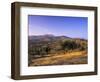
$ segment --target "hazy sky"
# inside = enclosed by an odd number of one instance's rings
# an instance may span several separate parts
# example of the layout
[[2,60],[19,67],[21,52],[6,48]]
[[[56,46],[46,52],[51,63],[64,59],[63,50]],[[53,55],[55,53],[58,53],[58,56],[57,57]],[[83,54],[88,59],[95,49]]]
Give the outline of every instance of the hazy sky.
[[58,36],[64,35],[69,37],[76,38],[82,38],[87,39],[88,37],[88,32],[87,34],[88,30],[88,18],[86,17],[75,17],[59,16],[43,16],[33,15],[29,15],[28,17],[28,21],[29,35],[37,35],[52,34]]

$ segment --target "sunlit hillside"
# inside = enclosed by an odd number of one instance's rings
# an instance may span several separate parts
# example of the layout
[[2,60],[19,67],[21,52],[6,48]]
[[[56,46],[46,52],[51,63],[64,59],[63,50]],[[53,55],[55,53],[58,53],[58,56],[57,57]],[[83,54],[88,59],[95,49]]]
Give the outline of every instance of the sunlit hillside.
[[62,36],[46,35],[39,35],[37,36],[29,36],[28,39],[29,37],[28,44],[28,65],[31,66],[40,66],[55,65],[63,65],[78,64],[86,64],[87,62],[87,40],[79,38],[71,38],[66,36]]

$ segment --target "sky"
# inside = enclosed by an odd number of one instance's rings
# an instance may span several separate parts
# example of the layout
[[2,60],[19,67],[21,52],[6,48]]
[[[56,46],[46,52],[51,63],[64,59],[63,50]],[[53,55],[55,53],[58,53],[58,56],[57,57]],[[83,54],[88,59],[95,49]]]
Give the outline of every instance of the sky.
[[78,17],[62,16],[47,16],[43,15],[45,16],[39,15],[29,15],[28,18],[28,22],[29,36],[36,35],[40,35],[51,34],[57,36],[64,36],[62,35],[67,36],[73,38],[80,38],[87,39],[88,37],[88,18],[86,17]]

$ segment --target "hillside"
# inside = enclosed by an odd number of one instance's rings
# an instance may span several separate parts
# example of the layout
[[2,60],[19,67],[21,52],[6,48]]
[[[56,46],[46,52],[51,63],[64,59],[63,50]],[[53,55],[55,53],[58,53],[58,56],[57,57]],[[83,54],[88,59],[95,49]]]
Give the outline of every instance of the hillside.
[[[31,36],[27,37],[29,38],[28,43],[28,62],[29,60],[28,65],[30,66],[34,66],[49,65],[55,65],[70,64],[82,64],[87,63],[87,40],[78,38],[72,38],[65,36],[56,36],[47,34],[45,35]],[[45,62],[49,61],[48,62],[48,63]],[[56,61],[56,63],[53,62]],[[71,55],[72,54],[74,55]],[[53,60],[55,61],[52,61]],[[44,62],[46,63],[43,63]],[[64,63],[61,63],[62,62]],[[78,63],[75,63],[76,62]]]

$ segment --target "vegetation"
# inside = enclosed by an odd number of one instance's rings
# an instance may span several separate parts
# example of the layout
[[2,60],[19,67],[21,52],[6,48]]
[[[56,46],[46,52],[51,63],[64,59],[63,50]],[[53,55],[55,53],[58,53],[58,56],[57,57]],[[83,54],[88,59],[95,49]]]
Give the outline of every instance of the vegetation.
[[[57,58],[57,56],[62,56],[59,58],[64,57],[68,57],[68,56],[73,57],[69,54],[74,52],[77,52],[78,54],[76,55],[80,55],[81,54],[82,56],[84,51],[85,53],[84,57],[85,56],[86,58],[87,48],[87,40],[83,39],[76,38],[72,38],[64,36],[58,36],[48,35],[44,35],[42,36],[29,36],[28,51],[29,57],[28,61],[30,62],[28,62],[29,66],[35,66],[33,65],[39,66],[37,65],[41,66],[39,65],[57,65],[57,64],[59,65],[61,61],[59,61],[56,63],[50,63],[52,57]],[[68,59],[66,59],[64,60],[63,58],[64,62],[66,60],[66,63],[63,64],[68,64]],[[44,63],[44,64],[42,63],[45,62],[44,60],[45,60],[50,62],[46,64]],[[40,59],[42,64],[38,63],[40,64],[37,64],[35,63],[39,61],[40,61]],[[36,60],[38,61],[35,62],[35,60]],[[55,59],[58,60],[60,59]],[[80,53],[78,53],[79,51]],[[73,63],[75,63],[74,61]],[[67,53],[67,56],[66,55]]]

